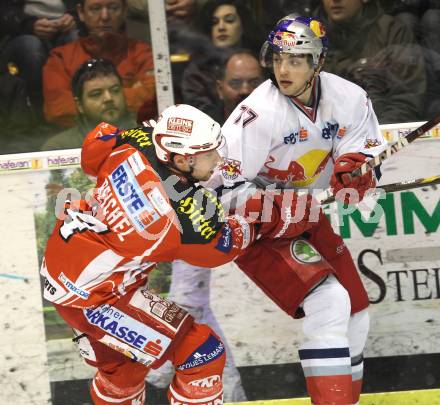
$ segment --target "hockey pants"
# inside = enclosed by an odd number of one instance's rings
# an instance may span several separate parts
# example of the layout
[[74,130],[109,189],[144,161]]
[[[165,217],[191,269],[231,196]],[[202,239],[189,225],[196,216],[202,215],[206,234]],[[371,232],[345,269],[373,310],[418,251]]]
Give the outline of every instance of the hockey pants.
[[[56,306],[57,310],[67,323],[74,328],[80,351],[86,362],[98,369],[90,388],[92,398],[95,405],[143,405],[145,401],[145,378],[151,367],[156,368],[169,359],[177,370],[168,390],[170,405],[218,405],[223,404],[222,377],[225,361],[225,353],[224,346],[219,337],[206,325],[201,325],[193,322],[192,317],[180,309],[179,318],[183,319],[178,328],[173,329],[163,321],[157,322],[159,312],[150,311],[153,306],[160,304],[162,309],[172,307],[175,315],[177,306],[169,301],[150,293],[145,303],[139,301],[139,289],[129,293],[111,305],[105,305],[105,311],[98,312],[99,308],[91,310]],[[163,318],[169,321],[173,314],[165,310]],[[170,330],[177,331],[177,333],[170,338]]]
[[[225,402],[243,402],[247,400],[245,392],[242,385],[240,373],[234,363],[233,356],[219,323],[216,318],[210,306],[210,284],[212,269],[191,265],[181,260],[175,260],[172,264],[172,275],[170,288],[168,298],[187,311],[193,316],[196,322],[209,325],[221,339],[225,347],[226,355],[226,362],[223,374],[223,390]],[[168,361],[165,365],[156,370],[152,370],[147,377],[147,381],[158,387],[166,387],[171,380],[175,370]]]

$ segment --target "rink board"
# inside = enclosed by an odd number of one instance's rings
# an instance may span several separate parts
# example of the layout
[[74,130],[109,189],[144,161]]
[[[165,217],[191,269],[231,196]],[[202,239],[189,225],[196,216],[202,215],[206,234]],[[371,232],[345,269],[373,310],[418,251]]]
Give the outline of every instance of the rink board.
[[[396,392],[390,393],[362,394],[361,396],[360,405],[436,405],[440,405],[440,390],[419,390],[417,391]],[[310,399],[306,398],[298,398],[296,399],[290,399],[270,401],[263,401],[243,402],[237,403],[234,405],[311,405]]]
[[[440,217],[439,191],[432,188],[389,194],[381,203],[371,203],[384,209],[377,226],[367,222],[365,212],[346,213],[336,203],[325,208],[335,228],[342,234],[360,270],[370,296],[371,330],[365,353],[366,361],[365,392],[408,391],[403,393],[377,395],[364,394],[362,404],[400,404],[437,404],[439,391],[409,392],[415,389],[440,388],[440,352],[437,345],[440,340],[440,234],[438,228]],[[70,339],[70,331],[55,318],[51,307],[42,300],[38,271],[45,239],[51,230],[53,203],[46,193],[58,191],[57,184],[77,188],[82,194],[89,185],[88,180],[78,174],[79,154],[77,150],[0,157],[0,221],[3,231],[0,246],[0,301],[4,310],[0,330],[0,352],[3,359],[0,374],[4,388],[0,394],[0,403],[35,404],[87,403],[87,382],[94,370],[83,363]],[[267,404],[309,403],[301,400],[271,401],[276,398],[306,397],[304,381],[296,351],[302,336],[300,321],[294,321],[282,313],[239,271],[230,264],[212,272],[211,305],[225,333],[241,375],[248,399]],[[407,179],[440,174],[440,133],[436,128],[429,136],[405,149],[384,166],[383,184]],[[148,392],[150,403],[157,405],[164,403],[165,391],[152,388]],[[399,131],[387,130],[388,139],[394,139]]]

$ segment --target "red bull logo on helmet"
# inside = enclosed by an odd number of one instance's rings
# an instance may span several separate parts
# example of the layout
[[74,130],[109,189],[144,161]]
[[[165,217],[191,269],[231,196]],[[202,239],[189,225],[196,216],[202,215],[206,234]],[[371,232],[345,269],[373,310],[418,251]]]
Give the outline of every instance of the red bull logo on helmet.
[[326,35],[326,31],[324,26],[320,21],[316,20],[311,20],[309,25],[310,29],[314,32],[317,37],[321,38]]
[[275,35],[273,41],[273,45],[274,45],[281,48],[285,48],[294,47],[296,44],[296,38],[295,34],[290,32],[278,31]]
[[177,117],[169,117],[167,123],[167,130],[173,132],[178,132],[189,135],[192,133],[193,125],[193,120],[186,119]]

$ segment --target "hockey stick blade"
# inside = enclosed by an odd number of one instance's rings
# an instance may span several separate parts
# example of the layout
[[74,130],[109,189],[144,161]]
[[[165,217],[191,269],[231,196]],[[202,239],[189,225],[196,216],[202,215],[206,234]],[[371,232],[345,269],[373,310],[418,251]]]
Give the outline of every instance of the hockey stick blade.
[[[408,190],[416,188],[425,187],[433,187],[438,184],[440,184],[440,175],[435,176],[430,176],[430,177],[414,179],[400,182],[387,184],[377,187],[377,192],[373,192],[371,195],[385,193],[389,193]],[[321,205],[329,204],[335,201],[335,195],[326,196],[324,194],[321,198],[317,197],[318,200]],[[322,198],[327,197],[324,199]]]
[[394,143],[388,146],[386,149],[376,156],[368,160],[359,167],[350,173],[351,177],[356,177],[361,176],[372,170],[380,165],[384,161],[399,151],[407,146],[422,135],[436,126],[440,121],[440,114],[439,114],[419,127],[412,131],[405,137],[401,137]]

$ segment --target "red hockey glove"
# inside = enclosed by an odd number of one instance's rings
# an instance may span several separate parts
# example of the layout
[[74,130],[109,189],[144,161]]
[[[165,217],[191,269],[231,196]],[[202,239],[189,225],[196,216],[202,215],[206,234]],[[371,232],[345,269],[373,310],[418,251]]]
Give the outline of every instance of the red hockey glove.
[[362,200],[367,190],[375,187],[376,183],[372,171],[367,173],[362,176],[354,177],[352,178],[349,174],[363,164],[368,157],[361,153],[347,153],[338,158],[335,163],[332,178],[331,176],[330,184],[335,194],[336,194],[341,190],[345,188],[351,188],[357,191],[358,196],[354,196],[349,194],[343,195],[344,203],[356,204]]
[[[310,194],[299,195],[293,191],[289,190],[284,190],[281,195],[267,193],[265,197],[271,200],[265,200],[263,208],[263,213],[260,219],[261,223],[259,231],[263,238],[275,239],[280,238],[285,238],[287,239],[297,237],[315,225],[318,220],[320,209],[318,204]],[[268,204],[272,204],[273,208],[270,216],[268,217],[266,208]]]
[[112,151],[115,144],[116,137],[115,136],[118,130],[117,128],[107,123],[102,122],[95,128],[88,133],[83,143],[81,154],[81,166],[84,172],[97,178],[97,176],[101,166],[108,156]]

